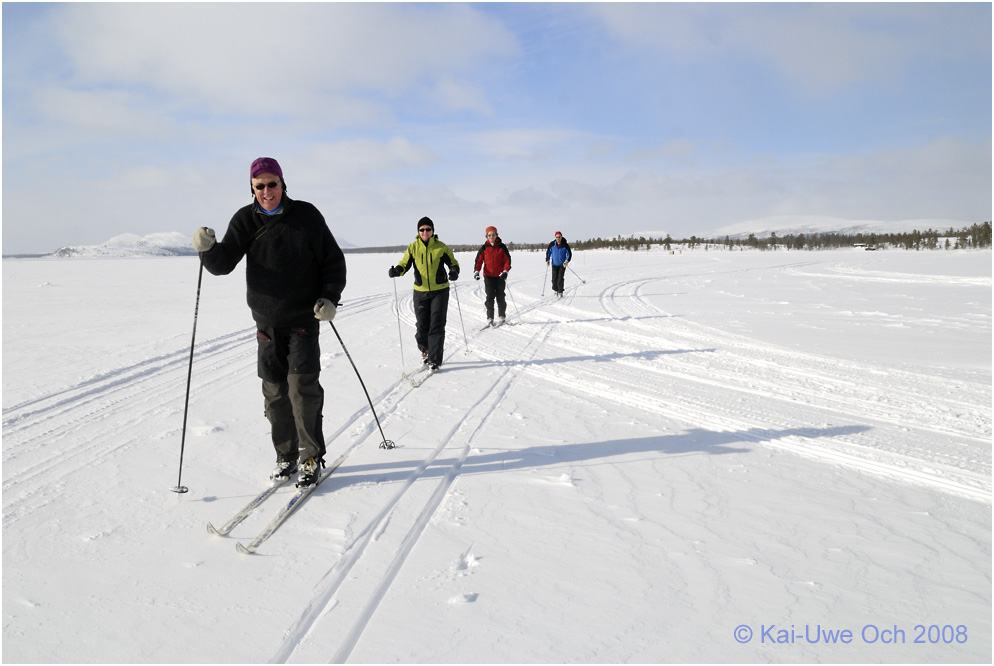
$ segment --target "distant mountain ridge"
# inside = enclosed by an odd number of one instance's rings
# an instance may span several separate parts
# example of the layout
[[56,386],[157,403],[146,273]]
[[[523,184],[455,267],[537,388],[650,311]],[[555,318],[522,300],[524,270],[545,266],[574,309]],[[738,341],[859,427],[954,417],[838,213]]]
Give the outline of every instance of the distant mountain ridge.
[[[118,235],[99,245],[81,246],[67,246],[43,256],[61,258],[97,258],[151,256],[195,256],[199,254],[192,248],[192,236],[178,232],[164,232],[141,236],[129,233]],[[338,241],[343,248],[355,247],[351,243]]]
[[99,245],[83,246],[65,246],[46,256],[62,258],[81,258],[147,256],[192,256],[197,254],[192,245],[191,237],[178,232],[166,232],[164,233],[155,233],[144,236],[128,233],[118,235]]
[[723,227],[712,233],[708,238],[719,239],[727,236],[732,239],[746,238],[751,234],[759,238],[766,238],[775,233],[779,236],[805,234],[825,234],[832,233],[846,235],[883,233],[906,233],[931,229],[935,231],[943,231],[968,227],[976,222],[940,219],[923,219],[890,221],[868,220],[855,220],[813,215],[784,215],[746,221]]
[[[906,233],[931,229],[935,231],[945,231],[951,228],[957,230],[969,227],[977,221],[966,222],[959,220],[937,219],[920,219],[891,221],[869,220],[856,220],[814,215],[782,215],[744,221],[722,227],[711,232],[696,234],[697,238],[719,240],[728,237],[733,240],[747,238],[750,234],[760,238],[767,238],[772,234],[779,236],[805,234],[840,234],[844,235],[867,234]],[[664,238],[669,234],[664,231],[639,231],[622,235],[626,238]],[[684,236],[674,237],[674,241],[688,236]]]

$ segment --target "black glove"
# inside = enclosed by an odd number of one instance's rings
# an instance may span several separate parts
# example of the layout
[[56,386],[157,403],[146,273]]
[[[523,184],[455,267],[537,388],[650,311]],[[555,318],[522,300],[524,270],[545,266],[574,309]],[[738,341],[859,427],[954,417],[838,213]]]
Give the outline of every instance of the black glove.
[[480,275],[479,271],[475,271],[474,274],[474,278],[475,280],[479,280],[480,279]]
[[503,271],[500,275],[499,277],[502,279],[506,280],[508,275],[508,273],[507,271]]
[[400,275],[400,271],[398,266],[391,266],[389,269],[388,274],[390,278],[395,278]]
[[459,267],[452,267],[449,272],[449,280],[454,282],[458,279],[459,273]]

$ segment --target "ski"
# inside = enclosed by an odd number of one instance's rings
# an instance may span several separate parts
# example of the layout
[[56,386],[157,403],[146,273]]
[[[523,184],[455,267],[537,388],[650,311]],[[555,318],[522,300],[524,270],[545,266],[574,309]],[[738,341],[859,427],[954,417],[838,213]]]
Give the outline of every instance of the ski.
[[429,369],[429,371],[425,374],[417,377],[411,380],[411,387],[416,388],[420,387],[429,377],[438,372],[438,369]]
[[478,330],[483,331],[493,328],[497,328],[501,326],[506,323],[506,320],[499,320],[493,323],[489,322]]
[[235,545],[238,552],[245,554],[253,554],[279,527],[306,499],[314,490],[344,462],[349,454],[344,454],[337,459],[320,474],[315,484],[303,488],[299,488],[292,498],[285,504],[258,535],[245,547],[240,541]]
[[236,526],[241,522],[253,511],[285,484],[288,479],[281,480],[272,482],[271,485],[261,492],[219,528],[214,526],[211,522],[207,522],[207,529],[209,533],[221,536],[227,535]]
[[423,363],[415,369],[409,372],[402,372],[402,378],[406,380],[411,380],[428,370],[430,366],[426,363]]

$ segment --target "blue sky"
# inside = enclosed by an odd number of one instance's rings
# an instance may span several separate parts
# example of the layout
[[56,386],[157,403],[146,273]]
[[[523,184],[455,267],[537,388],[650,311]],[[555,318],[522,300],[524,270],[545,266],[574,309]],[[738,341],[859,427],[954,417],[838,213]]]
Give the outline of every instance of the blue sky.
[[98,244],[120,233],[146,234],[210,226],[222,233],[235,210],[249,202],[248,169],[253,158],[272,155],[282,164],[290,196],[317,204],[338,239],[362,246],[395,245],[412,241],[419,217],[432,216],[439,236],[452,243],[482,243],[484,227],[495,224],[505,241],[545,242],[559,229],[571,240],[648,231],[682,237],[709,235],[726,226],[805,217],[861,221],[938,220],[971,224],[992,218],[992,20],[990,3],[711,4],[641,3],[384,4],[267,3],[61,4],[3,3],[3,253],[49,252],[64,245]]

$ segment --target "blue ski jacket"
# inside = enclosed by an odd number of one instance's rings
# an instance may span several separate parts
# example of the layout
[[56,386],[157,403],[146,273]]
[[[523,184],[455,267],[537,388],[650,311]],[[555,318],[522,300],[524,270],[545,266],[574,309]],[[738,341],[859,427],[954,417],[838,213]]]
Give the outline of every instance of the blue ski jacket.
[[559,244],[554,240],[548,245],[546,256],[546,262],[551,261],[552,266],[561,266],[566,262],[571,261],[571,251],[568,242],[564,236]]

